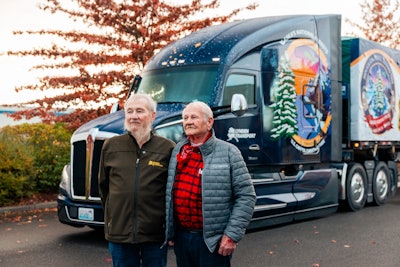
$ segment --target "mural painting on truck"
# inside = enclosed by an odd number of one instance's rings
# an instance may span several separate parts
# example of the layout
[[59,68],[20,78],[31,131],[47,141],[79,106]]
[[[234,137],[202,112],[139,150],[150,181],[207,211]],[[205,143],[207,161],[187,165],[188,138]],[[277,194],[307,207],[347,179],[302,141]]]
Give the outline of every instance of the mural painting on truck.
[[[400,140],[399,122],[399,106],[395,99],[400,99],[400,90],[395,91],[395,84],[400,85],[400,71],[399,67],[393,59],[383,51],[379,49],[367,48],[368,50],[362,52],[359,58],[355,59],[352,63],[352,75],[358,72],[362,73],[360,80],[353,80],[354,88],[361,88],[353,93],[352,100],[355,103],[357,98],[363,108],[351,111],[361,114],[357,117],[365,119],[354,122],[355,129],[359,129],[359,131],[353,131],[354,138],[360,140]],[[362,47],[366,46],[361,43]]]
[[[320,147],[324,145],[326,136],[330,128],[331,116],[331,90],[329,78],[330,67],[327,60],[327,51],[320,49],[318,43],[322,44],[312,33],[308,33],[312,38],[311,40],[303,39],[297,39],[286,46],[286,42],[281,42],[285,47],[284,52],[280,59],[276,60],[278,62],[278,74],[274,81],[271,90],[271,101],[275,103],[269,106],[273,109],[274,115],[272,121],[273,125],[271,138],[275,139],[291,137],[291,144],[298,150],[305,154],[318,153]],[[296,35],[291,33],[290,36],[296,37]]]
[[[181,112],[188,103],[197,100],[208,103],[214,112],[214,129],[217,137],[236,145],[240,150],[251,174],[257,197],[257,201],[250,228],[256,228],[326,215],[336,211],[341,203],[354,211],[363,208],[366,203],[385,204],[391,194],[396,193],[398,176],[397,168],[400,148],[399,109],[400,90],[396,90],[399,74],[397,63],[400,59],[399,52],[359,38],[341,38],[341,15],[296,15],[259,18],[232,22],[205,28],[167,46],[149,60],[142,73],[132,84],[131,93],[139,92],[150,94],[158,103],[154,131],[177,142],[183,135]],[[85,124],[75,132],[71,139],[71,163],[65,167],[62,176],[58,201],[59,221],[74,226],[103,227],[103,212],[97,188],[97,175],[102,145],[105,139],[124,133],[123,124],[124,112],[120,110]]]

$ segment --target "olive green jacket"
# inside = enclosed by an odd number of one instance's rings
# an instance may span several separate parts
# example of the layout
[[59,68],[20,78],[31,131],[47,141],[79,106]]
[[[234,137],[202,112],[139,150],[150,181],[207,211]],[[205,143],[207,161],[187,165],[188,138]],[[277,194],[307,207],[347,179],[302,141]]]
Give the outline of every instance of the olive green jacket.
[[163,242],[165,237],[165,195],[168,166],[171,152],[175,144],[171,141],[162,137],[152,134],[151,138],[140,149],[132,134],[124,134],[107,139],[103,146],[100,160],[99,173],[99,190],[104,210],[104,228],[106,240],[119,243]]

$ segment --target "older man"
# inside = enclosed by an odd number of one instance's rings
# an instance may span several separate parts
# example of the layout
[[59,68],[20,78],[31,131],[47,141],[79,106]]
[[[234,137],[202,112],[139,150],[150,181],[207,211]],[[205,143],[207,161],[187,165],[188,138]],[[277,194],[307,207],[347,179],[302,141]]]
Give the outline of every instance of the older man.
[[212,111],[209,106],[202,102],[192,102],[182,112],[184,131],[186,135],[186,139],[178,143],[172,152],[168,175],[168,181],[166,195],[166,218],[167,224],[166,235],[169,245],[173,245],[178,267],[230,266],[230,260],[238,242],[241,240],[252,217],[256,197],[248,170],[240,152],[236,146],[216,138],[212,128],[214,120]]
[[101,156],[99,175],[99,188],[105,215],[104,219],[105,237],[109,242],[109,248],[114,266],[126,267],[131,266],[148,266],[165,267],[167,259],[167,248],[161,248],[165,238],[165,194],[167,178],[167,170],[171,152],[175,144],[169,140],[153,134],[151,130],[156,114],[156,103],[150,96],[143,94],[133,94],[125,103],[125,127],[128,133],[108,139],[104,143]]

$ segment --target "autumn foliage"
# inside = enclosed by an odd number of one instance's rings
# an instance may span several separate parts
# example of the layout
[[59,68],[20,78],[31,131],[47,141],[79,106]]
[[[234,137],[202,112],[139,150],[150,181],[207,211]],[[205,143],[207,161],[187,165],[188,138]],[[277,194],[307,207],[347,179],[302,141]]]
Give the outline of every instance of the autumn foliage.
[[[68,16],[72,23],[82,25],[81,30],[75,29],[69,31],[57,30],[21,31],[13,33],[17,35],[36,35],[57,37],[57,41],[46,47],[36,47],[26,51],[9,51],[8,55],[24,57],[36,57],[41,60],[33,69],[40,69],[49,74],[41,76],[37,84],[26,85],[16,88],[17,91],[25,90],[46,91],[56,89],[62,92],[54,97],[47,97],[22,104],[35,104],[35,108],[14,113],[15,118],[39,116],[45,122],[67,122],[73,130],[82,124],[97,117],[108,113],[112,103],[123,101],[135,74],[139,73],[150,58],[167,44],[201,28],[212,25],[227,22],[243,10],[256,8],[256,3],[246,6],[230,10],[225,14],[218,13],[214,16],[207,16],[207,12],[217,9],[220,4],[220,0],[204,1],[199,0],[181,1],[174,1],[180,4],[174,4],[170,1],[152,0],[78,0],[72,1],[50,0],[45,1],[38,7],[45,12]],[[71,110],[72,112],[57,117],[57,112]]]
[[363,23],[356,23],[348,19],[347,22],[363,34],[365,38],[396,49],[400,49],[400,32],[398,28],[400,24],[399,11],[400,4],[398,0],[366,0],[360,4],[363,16],[362,19]]

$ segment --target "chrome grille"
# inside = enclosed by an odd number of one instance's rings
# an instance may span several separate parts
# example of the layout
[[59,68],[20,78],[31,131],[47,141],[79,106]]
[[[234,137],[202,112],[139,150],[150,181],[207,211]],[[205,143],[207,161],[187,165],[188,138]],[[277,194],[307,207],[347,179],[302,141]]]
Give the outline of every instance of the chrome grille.
[[98,176],[100,156],[102,147],[104,140],[94,140],[94,144],[89,150],[87,142],[88,141],[82,140],[73,143],[72,176],[72,190],[73,198],[82,199],[86,199],[99,198],[98,181]]

